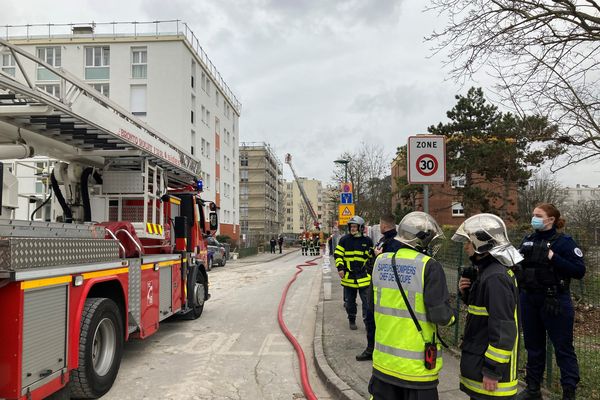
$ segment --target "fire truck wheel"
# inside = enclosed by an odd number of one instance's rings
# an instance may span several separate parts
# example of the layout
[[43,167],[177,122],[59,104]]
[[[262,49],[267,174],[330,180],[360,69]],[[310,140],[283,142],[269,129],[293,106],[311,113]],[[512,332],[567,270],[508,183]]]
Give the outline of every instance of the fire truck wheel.
[[98,398],[105,394],[111,387],[117,375],[121,360],[123,345],[123,329],[121,315],[118,307],[112,299],[102,298],[88,298],[85,303],[81,323],[79,354],[79,368],[72,371],[72,378],[71,393],[74,398]]
[[195,280],[196,282],[194,286],[193,294],[192,313],[192,318],[196,319],[200,317],[203,311],[205,300],[207,296],[208,292],[208,285],[203,275],[200,271],[196,270],[197,275]]

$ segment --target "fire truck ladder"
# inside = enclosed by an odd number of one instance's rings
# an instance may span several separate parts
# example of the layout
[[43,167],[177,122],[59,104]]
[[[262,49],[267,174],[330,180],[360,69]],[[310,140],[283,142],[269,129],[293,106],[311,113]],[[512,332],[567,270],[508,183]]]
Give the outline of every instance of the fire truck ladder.
[[320,224],[319,223],[318,216],[315,211],[304,189],[302,184],[295,171],[292,164],[292,156],[288,153],[285,157],[285,162],[289,165],[302,197],[305,204],[309,212],[313,219],[315,227],[319,228]]
[[[95,90],[91,86],[62,68],[56,68],[4,40],[0,40],[0,51],[9,52],[16,64],[13,75],[0,69],[0,149],[24,147],[23,155],[7,157],[4,151],[0,151],[2,158],[26,158],[35,153],[70,162],[77,162],[111,171],[144,177],[143,194],[144,207],[138,211],[140,226],[135,228],[141,237],[162,237],[162,232],[147,223],[162,224],[162,214],[146,204],[158,202],[161,192],[167,188],[184,187],[192,183],[200,174],[200,162],[190,154],[120,106]],[[51,77],[53,86],[59,89],[51,94],[34,85],[35,74],[41,72]],[[117,211],[111,210],[116,217],[123,217],[124,210],[120,202]],[[131,197],[133,193],[130,189],[123,191]]]

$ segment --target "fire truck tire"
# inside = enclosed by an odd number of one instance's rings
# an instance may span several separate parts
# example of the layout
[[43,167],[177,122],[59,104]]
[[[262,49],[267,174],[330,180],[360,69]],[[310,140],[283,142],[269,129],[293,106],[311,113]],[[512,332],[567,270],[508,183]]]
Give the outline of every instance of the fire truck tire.
[[119,308],[112,299],[102,298],[88,298],[85,303],[81,323],[79,353],[79,368],[72,371],[71,393],[73,398],[98,398],[105,394],[111,387],[117,375],[120,365],[123,347],[123,327]]
[[193,291],[192,308],[191,315],[192,319],[197,319],[202,315],[205,302],[208,292],[208,283],[203,274],[199,270],[199,265],[194,272],[194,279],[195,283]]

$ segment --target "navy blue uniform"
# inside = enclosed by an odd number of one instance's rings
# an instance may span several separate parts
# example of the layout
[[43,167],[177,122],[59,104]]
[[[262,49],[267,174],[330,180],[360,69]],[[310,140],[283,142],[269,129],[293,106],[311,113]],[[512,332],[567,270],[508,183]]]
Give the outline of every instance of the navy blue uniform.
[[[519,250],[524,255],[523,268],[523,277],[520,282],[522,291],[520,296],[525,347],[527,351],[526,379],[528,383],[541,384],[545,367],[546,345],[546,331],[554,346],[557,364],[561,372],[561,387],[566,388],[575,388],[580,379],[577,359],[573,344],[574,311],[569,290],[570,279],[581,279],[586,272],[582,252],[570,236],[557,233],[555,227],[547,231],[537,231],[523,239]],[[531,255],[542,253],[544,248],[549,248],[554,253],[551,260]]]

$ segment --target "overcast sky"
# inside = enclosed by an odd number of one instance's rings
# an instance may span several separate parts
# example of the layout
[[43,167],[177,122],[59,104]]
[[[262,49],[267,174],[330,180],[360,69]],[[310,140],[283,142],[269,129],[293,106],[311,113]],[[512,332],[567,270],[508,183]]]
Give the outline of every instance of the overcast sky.
[[[356,151],[362,141],[379,142],[388,149],[390,160],[397,146],[404,145],[408,136],[426,132],[427,126],[446,120],[445,112],[455,104],[454,94],[466,92],[471,85],[490,87],[486,79],[461,85],[448,80],[441,56],[432,56],[429,43],[424,43],[423,38],[445,22],[432,13],[423,13],[424,2],[419,0],[352,0],[346,1],[322,0],[168,0],[89,1],[85,0],[2,0],[1,24],[139,21],[180,19],[188,23],[242,105],[240,124],[240,141],[269,143],[283,163],[285,152],[293,155],[295,168],[300,175],[328,182],[332,176],[333,162],[343,151]],[[562,183],[600,184],[600,164],[575,167],[558,175]],[[291,178],[289,168],[284,164],[285,177]]]

